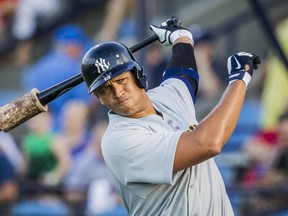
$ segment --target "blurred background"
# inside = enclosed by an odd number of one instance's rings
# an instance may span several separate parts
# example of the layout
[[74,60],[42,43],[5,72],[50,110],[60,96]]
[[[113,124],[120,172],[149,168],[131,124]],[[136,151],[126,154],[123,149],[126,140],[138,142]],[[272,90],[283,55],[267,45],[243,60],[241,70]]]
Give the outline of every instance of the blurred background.
[[[288,60],[288,0],[181,0],[175,1],[165,0],[51,0],[47,1],[33,0],[0,0],[0,107],[36,88],[42,91],[51,86],[80,73],[81,60],[87,50],[95,44],[105,41],[114,40],[125,44],[130,47],[151,34],[149,24],[158,25],[173,15],[177,16],[192,33],[194,37],[196,58],[200,75],[200,84],[196,107],[196,114],[199,122],[215,106],[227,85],[226,78],[226,61],[228,56],[240,51],[252,52],[260,56],[262,63],[255,73],[247,91],[247,97],[237,126],[235,131],[220,155],[215,158],[223,177],[236,215],[288,215]],[[127,215],[121,201],[116,192],[101,153],[100,141],[107,124],[106,108],[102,107],[94,97],[87,94],[86,86],[82,83],[49,104],[49,112],[42,113],[7,133],[0,132],[0,215],[92,215]],[[147,74],[150,88],[158,85],[170,55],[171,48],[162,46],[156,42],[134,53],[136,57],[144,67]]]

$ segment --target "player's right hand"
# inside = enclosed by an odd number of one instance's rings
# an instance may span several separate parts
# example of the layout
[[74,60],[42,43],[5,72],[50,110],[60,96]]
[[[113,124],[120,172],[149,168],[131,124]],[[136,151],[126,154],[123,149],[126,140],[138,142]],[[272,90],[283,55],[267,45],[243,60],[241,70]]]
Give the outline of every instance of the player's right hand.
[[243,80],[245,83],[247,87],[253,75],[253,69],[257,69],[258,68],[258,64],[262,63],[261,62],[260,58],[256,55],[252,53],[243,52],[239,52],[229,57],[227,60],[228,78],[229,84],[235,81],[236,80]]
[[187,37],[191,39],[193,42],[193,38],[191,33],[188,29],[184,28],[180,21],[177,17],[174,16],[162,23],[160,27],[158,27],[154,25],[150,25],[150,29],[158,36],[160,42],[165,45],[171,45],[180,37]]

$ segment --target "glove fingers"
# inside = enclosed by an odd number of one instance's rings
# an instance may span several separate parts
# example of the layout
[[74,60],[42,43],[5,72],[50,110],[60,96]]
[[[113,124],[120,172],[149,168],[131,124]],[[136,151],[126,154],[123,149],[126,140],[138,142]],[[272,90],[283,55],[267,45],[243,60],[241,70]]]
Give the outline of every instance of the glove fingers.
[[[163,30],[157,27],[158,26],[150,25],[150,29],[159,36]],[[163,39],[159,37],[160,42],[161,40]]]
[[166,21],[166,22],[169,27],[182,28],[183,28],[183,26],[181,22],[176,16],[173,16]]
[[150,27],[150,31],[151,29],[154,33],[154,30],[158,27],[156,26],[151,24],[149,27]]
[[160,42],[163,43],[166,41],[166,34],[167,34],[166,30],[165,30],[154,25],[150,25],[150,29],[156,34],[157,34],[158,37]]
[[165,45],[172,45],[178,38],[183,37],[187,37],[191,39],[193,44],[193,37],[190,31],[189,30],[184,28],[181,22],[177,17],[173,16],[161,24],[161,26],[159,27],[151,24],[150,27],[150,28],[158,37],[160,42]]
[[162,22],[161,25],[161,27],[163,27],[167,26],[167,22]]
[[262,63],[261,62],[260,58],[258,58],[260,57],[255,55],[255,57],[253,61],[253,69],[258,69],[258,64]]

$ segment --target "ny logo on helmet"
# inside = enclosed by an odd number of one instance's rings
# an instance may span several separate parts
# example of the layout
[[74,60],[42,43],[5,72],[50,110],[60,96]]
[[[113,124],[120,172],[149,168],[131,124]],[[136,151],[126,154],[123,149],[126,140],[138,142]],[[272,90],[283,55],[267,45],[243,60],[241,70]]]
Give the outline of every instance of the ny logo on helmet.
[[105,61],[107,60],[100,58],[95,61],[95,65],[97,68],[98,73],[101,73],[108,69],[109,69],[110,63],[108,62]]
[[103,79],[105,82],[111,79],[112,75],[111,72],[109,73],[104,75]]

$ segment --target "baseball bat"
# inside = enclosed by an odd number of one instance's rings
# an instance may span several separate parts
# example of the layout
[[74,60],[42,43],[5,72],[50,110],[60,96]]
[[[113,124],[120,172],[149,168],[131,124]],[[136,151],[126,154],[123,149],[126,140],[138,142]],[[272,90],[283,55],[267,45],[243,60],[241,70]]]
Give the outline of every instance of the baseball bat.
[[[42,112],[48,112],[48,103],[54,100],[66,92],[70,90],[84,81],[82,77],[81,73],[76,75],[50,87],[40,92],[38,89],[34,88],[32,90],[21,97],[1,107],[0,108],[0,131],[7,132],[18,126],[23,123]],[[158,36],[155,33],[139,42],[135,45],[130,48],[131,52],[135,52],[157,40],[158,40]]]
[[[7,132],[23,123],[42,112],[47,112],[48,108],[47,104],[52,101],[79,84],[84,81],[81,73],[76,75],[53,86],[46,89],[41,92],[35,88],[21,97],[1,107],[0,108],[0,131]],[[146,38],[139,42],[135,45],[130,48],[131,52],[133,53],[159,39],[155,32],[154,34]],[[175,27],[182,27],[181,21],[177,17],[173,16],[166,21],[168,26]]]
[[[61,95],[68,91],[82,82],[83,82],[83,79],[81,73],[78,74],[68,79],[49,88],[39,93],[38,96],[40,103],[45,105],[52,101]],[[133,53],[139,50],[157,40],[158,40],[158,37],[155,33],[150,36],[144,39],[128,49]],[[183,27],[182,23],[181,22],[176,16],[173,16],[166,20],[167,25],[171,27]]]
[[[81,74],[81,73],[78,74],[66,80],[55,85],[44,90],[38,94],[38,98],[41,104],[47,104],[63,94],[71,89],[76,86],[83,82],[83,78]],[[158,36],[155,34],[152,35],[144,39],[130,48],[131,52],[133,53],[139,50],[157,40],[158,40]]]

